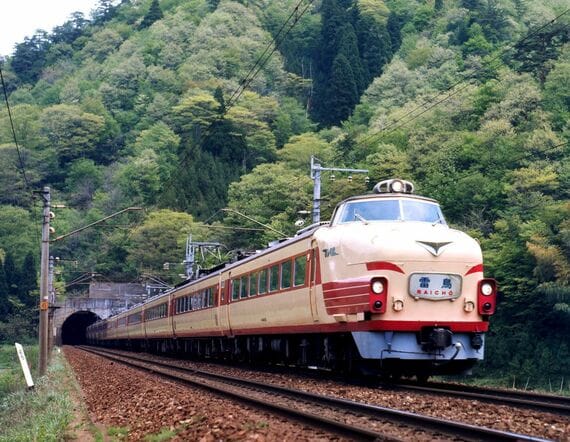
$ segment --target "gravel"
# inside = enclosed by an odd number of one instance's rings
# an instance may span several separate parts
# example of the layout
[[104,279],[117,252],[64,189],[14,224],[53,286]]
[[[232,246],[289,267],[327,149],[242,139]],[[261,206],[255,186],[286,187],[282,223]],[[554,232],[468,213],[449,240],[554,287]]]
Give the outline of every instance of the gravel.
[[72,347],[65,347],[64,351],[67,359],[74,370],[79,383],[92,421],[98,426],[102,425],[115,432],[119,429],[128,430],[128,441],[144,440],[145,436],[171,431],[176,434],[170,441],[195,441],[206,442],[222,440],[231,441],[319,441],[341,440],[329,434],[258,411],[232,401],[226,400],[200,390],[186,387],[168,381],[164,381],[145,373],[81,351]]
[[[109,426],[129,427],[129,440],[140,440],[147,434],[156,434],[163,428],[179,430],[176,440],[253,440],[257,441],[284,440],[336,440],[331,435],[303,427],[198,390],[189,389],[176,384],[157,380],[151,376],[80,351],[68,346],[65,351],[81,385],[93,420]],[[408,392],[398,392],[376,387],[357,386],[327,379],[320,379],[301,375],[266,373],[242,368],[184,361],[183,365],[304,390],[447,419],[558,441],[570,441],[570,419],[566,417],[471,400],[451,398]]]

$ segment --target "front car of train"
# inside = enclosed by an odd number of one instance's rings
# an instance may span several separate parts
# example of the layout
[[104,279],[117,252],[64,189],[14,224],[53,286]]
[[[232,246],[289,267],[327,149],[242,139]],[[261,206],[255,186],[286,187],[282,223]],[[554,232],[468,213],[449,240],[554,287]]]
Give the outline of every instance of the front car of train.
[[399,375],[455,374],[468,370],[478,360],[483,358],[488,319],[495,309],[497,288],[494,279],[484,279],[482,253],[478,242],[466,234],[448,226],[436,200],[414,195],[413,185],[406,181],[394,179],[381,182],[374,187],[375,194],[352,197],[340,203],[335,210],[329,227],[314,232],[319,247],[322,278],[322,307],[327,321],[347,324],[362,359],[378,363],[382,371]]

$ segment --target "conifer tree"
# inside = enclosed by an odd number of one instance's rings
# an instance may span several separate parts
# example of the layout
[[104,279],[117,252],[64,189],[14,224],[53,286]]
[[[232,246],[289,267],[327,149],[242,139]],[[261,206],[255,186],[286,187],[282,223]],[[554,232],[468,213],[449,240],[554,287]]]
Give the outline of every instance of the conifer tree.
[[366,86],[376,77],[380,75],[383,67],[391,58],[393,54],[392,49],[392,41],[385,25],[377,23],[371,16],[362,16],[357,11],[356,24],[358,45],[362,66],[364,71]]
[[26,255],[24,260],[20,274],[20,281],[18,293],[20,301],[27,306],[33,306],[35,303],[34,291],[38,289],[36,264],[34,256],[31,252]]
[[215,89],[214,96],[215,100],[219,103],[219,113],[222,114],[225,112],[226,105],[222,88],[219,86]]
[[339,35],[339,31],[347,22],[347,13],[341,8],[336,0],[324,0],[321,7],[322,22],[321,35],[321,41],[317,66],[319,70],[325,77],[330,73],[333,63],[338,51]]
[[159,0],[152,0],[149,10],[145,16],[142,21],[139,28],[144,29],[150,26],[155,22],[163,18],[163,14],[159,4]]
[[344,55],[352,68],[353,76],[357,88],[358,96],[363,92],[367,85],[367,76],[361,62],[356,35],[352,24],[348,23],[339,31],[340,36],[337,57],[340,55]]
[[6,279],[6,275],[4,267],[4,263],[0,260],[0,321],[4,321],[6,317],[10,313],[10,309],[9,294],[8,285]]
[[4,269],[5,275],[8,291],[8,295],[13,295],[17,294],[19,285],[19,273],[16,267],[12,253],[7,253],[4,262]]
[[355,105],[359,101],[359,96],[357,86],[352,68],[348,60],[343,54],[339,54],[334,60],[330,80],[330,85],[326,99],[327,109],[326,117],[324,122],[330,124],[336,124],[349,117]]

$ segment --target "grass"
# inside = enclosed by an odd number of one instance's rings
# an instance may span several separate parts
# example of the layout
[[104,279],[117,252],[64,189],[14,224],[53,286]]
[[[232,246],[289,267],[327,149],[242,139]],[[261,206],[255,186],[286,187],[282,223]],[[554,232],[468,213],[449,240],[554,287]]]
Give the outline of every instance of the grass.
[[169,429],[163,428],[159,433],[145,436],[144,439],[145,442],[162,442],[171,440],[173,437],[177,435],[177,431],[174,431]]
[[[0,426],[2,430],[0,434],[0,442],[55,441],[65,440],[66,430],[73,418],[73,404],[70,396],[69,369],[64,360],[63,355],[54,352],[47,374],[41,378],[34,376],[35,388],[31,390],[27,390],[23,375],[20,369],[15,350],[13,346],[0,347],[0,364],[2,368],[0,375]],[[29,347],[24,349],[29,363],[37,356],[37,351],[29,351]],[[14,357],[9,354],[13,351]]]
[[[0,345],[0,401],[10,394],[16,392],[21,389],[26,387],[24,376],[22,371],[20,365],[14,345]],[[32,367],[38,356],[38,346],[30,346],[23,348],[29,365]]]
[[127,427],[109,427],[107,430],[107,435],[114,441],[120,441],[125,440],[128,438],[129,428]]
[[[491,377],[443,377],[438,379],[445,382],[457,382],[472,385],[479,387],[502,388],[512,388],[527,391],[533,391],[539,393],[545,393],[564,396],[570,396],[570,379],[560,377],[556,379],[535,379],[522,377],[518,378],[514,377],[499,377],[495,378]],[[438,381],[437,377],[433,379]]]

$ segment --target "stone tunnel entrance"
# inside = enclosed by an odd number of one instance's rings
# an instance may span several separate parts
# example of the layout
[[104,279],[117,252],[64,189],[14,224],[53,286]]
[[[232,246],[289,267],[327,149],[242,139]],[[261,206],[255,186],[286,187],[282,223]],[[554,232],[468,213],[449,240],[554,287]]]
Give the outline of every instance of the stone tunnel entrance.
[[79,311],[69,316],[63,323],[61,327],[61,341],[62,345],[82,345],[86,344],[86,328],[100,319],[95,313],[87,311]]

